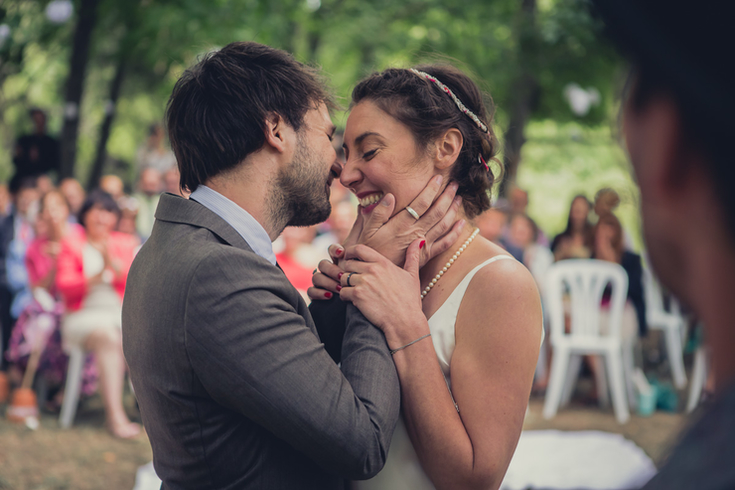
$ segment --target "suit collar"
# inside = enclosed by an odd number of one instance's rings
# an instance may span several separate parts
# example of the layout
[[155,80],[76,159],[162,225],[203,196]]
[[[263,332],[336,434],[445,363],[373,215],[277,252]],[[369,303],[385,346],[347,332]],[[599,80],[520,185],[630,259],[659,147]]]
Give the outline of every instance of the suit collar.
[[162,194],[155,215],[157,220],[191,225],[207,229],[216,235],[223,241],[233,246],[251,251],[251,248],[239,233],[222,218],[198,202],[168,193]]

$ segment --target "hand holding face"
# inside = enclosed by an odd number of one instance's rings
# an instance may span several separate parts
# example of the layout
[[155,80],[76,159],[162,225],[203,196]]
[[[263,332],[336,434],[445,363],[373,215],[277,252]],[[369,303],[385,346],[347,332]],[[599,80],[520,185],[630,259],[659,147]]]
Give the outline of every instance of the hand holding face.
[[415,211],[418,219],[405,208],[393,216],[396,198],[391,194],[386,194],[372,212],[366,218],[360,213],[345,243],[346,248],[358,243],[366,245],[382,254],[396,265],[401,266],[405,263],[406,248],[416,239],[426,239],[426,245],[421,250],[420,265],[423,265],[433,257],[446,250],[458,237],[464,223],[463,219],[455,223],[455,219],[461,203],[461,197],[456,197],[457,183],[450,183],[437,199],[441,187],[442,176],[438,175],[431,179],[425,188],[408,207]]

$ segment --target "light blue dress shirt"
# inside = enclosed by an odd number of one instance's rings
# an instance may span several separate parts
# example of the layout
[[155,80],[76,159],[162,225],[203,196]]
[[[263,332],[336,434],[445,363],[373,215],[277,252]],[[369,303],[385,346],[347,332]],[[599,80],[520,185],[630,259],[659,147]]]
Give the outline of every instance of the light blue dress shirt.
[[276,259],[270,238],[260,223],[241,207],[221,194],[203,185],[199,185],[195,191],[189,197],[200,203],[222,218],[240,234],[256,254],[276,265]]

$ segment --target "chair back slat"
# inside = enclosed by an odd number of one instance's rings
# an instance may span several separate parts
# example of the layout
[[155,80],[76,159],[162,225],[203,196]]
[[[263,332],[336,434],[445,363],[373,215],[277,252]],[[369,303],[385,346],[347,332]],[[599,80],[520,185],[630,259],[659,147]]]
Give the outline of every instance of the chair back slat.
[[[565,336],[586,337],[601,337],[600,322],[601,304],[605,291],[609,286],[610,292],[608,336],[615,338],[621,338],[622,314],[627,295],[628,279],[626,272],[620,265],[605,261],[590,259],[572,259],[558,262],[552,265],[547,275],[546,288],[546,303],[549,313],[552,340]],[[569,298],[570,330],[566,333],[564,298],[567,293]]]

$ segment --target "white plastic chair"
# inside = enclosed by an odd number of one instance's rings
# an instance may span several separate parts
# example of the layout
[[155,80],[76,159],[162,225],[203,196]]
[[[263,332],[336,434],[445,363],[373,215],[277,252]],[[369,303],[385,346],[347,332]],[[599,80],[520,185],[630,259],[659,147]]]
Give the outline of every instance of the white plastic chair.
[[646,305],[646,320],[649,328],[663,331],[669,363],[671,367],[673,381],[676,388],[683,389],[687,383],[683,357],[683,344],[686,334],[686,325],[677,302],[672,299],[670,312],[664,309],[663,296],[660,286],[649,268],[645,267],[643,280]]
[[72,425],[77,409],[82,381],[82,377],[85,358],[85,352],[81,346],[76,345],[64,346],[64,349],[69,356],[65,387],[63,400],[59,418],[59,424],[61,428],[68,429]]
[[699,404],[704,386],[706,383],[709,367],[709,354],[706,345],[700,345],[695,352],[688,400],[686,409],[687,413],[691,413]]
[[[623,345],[621,327],[628,286],[628,276],[620,265],[604,261],[589,259],[574,259],[555,263],[548,271],[545,292],[546,298],[545,305],[548,309],[551,331],[550,339],[553,352],[553,358],[543,413],[544,418],[550,419],[555,416],[563,399],[569,398],[578,374],[582,355],[588,354],[601,356],[606,360],[614,411],[617,421],[622,424],[629,420],[628,396],[626,396],[626,378],[632,378],[632,347]],[[601,302],[604,291],[609,284],[611,288],[608,329],[605,335],[601,334],[600,322]],[[565,312],[563,300],[565,285],[569,292],[571,304],[569,333],[565,332]],[[602,372],[597,383],[601,401],[607,398],[606,376]],[[632,392],[632,381],[629,385]]]

